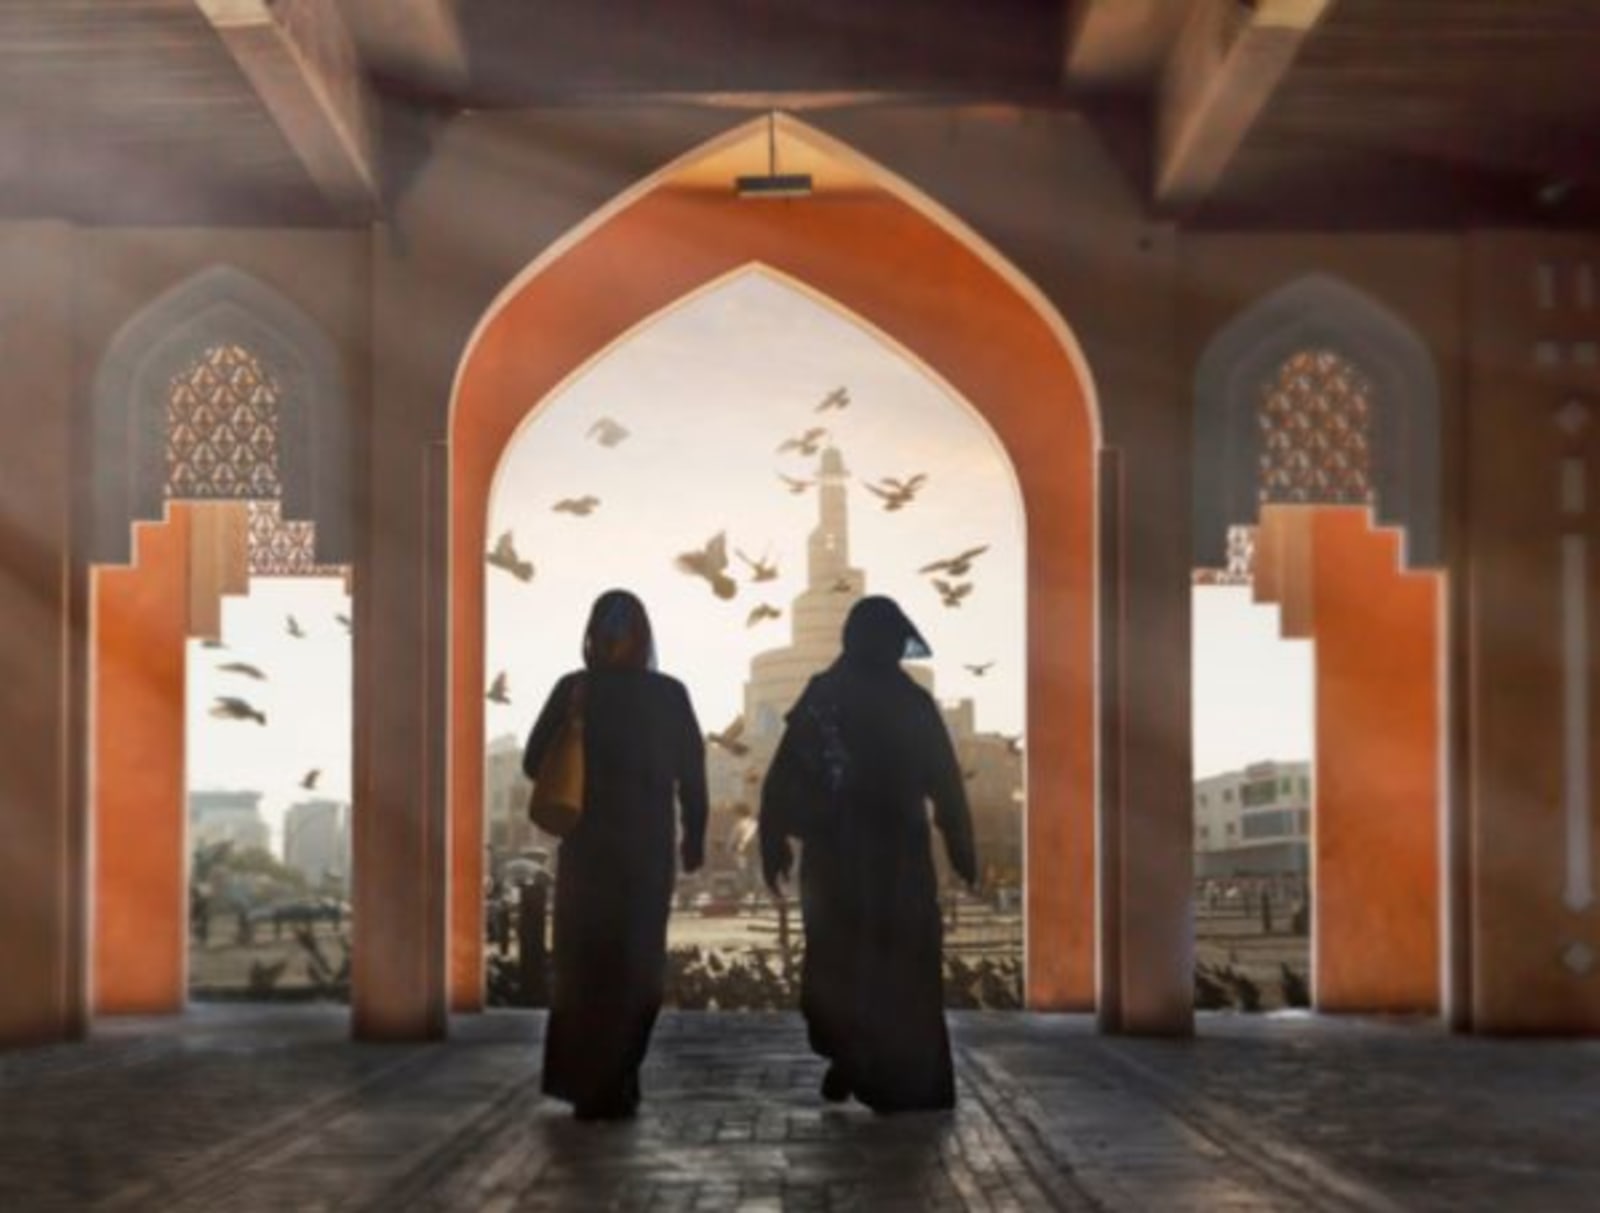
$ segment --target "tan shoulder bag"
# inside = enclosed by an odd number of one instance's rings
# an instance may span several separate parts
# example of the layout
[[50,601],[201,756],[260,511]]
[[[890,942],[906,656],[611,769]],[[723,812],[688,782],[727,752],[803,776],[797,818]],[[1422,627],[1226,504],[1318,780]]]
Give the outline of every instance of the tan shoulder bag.
[[584,807],[585,777],[584,742],[584,722],[585,680],[580,677],[574,689],[565,720],[540,762],[528,803],[529,818],[539,829],[559,837],[569,836],[581,820]]

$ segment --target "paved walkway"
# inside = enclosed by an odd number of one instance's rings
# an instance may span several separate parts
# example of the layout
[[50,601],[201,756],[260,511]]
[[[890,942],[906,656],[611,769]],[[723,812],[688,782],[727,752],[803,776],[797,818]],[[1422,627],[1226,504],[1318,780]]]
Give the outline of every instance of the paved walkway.
[[681,1013],[664,1018],[645,1077],[646,1105],[634,1123],[580,1125],[537,1095],[537,1014],[497,1014],[461,1020],[449,1045],[350,1045],[336,1011],[206,1009],[174,1021],[111,1024],[88,1044],[0,1054],[0,1209],[213,1211],[622,1209],[859,1210],[931,1209],[1200,1210],[1600,1210],[1600,1043],[1450,1039],[1427,1025],[1305,1019],[1203,1018],[1198,1041],[1107,1039],[1079,1017],[954,1015],[961,1103],[956,1112],[880,1119],[853,1105],[841,1110],[818,1103],[819,1068],[790,1016]]

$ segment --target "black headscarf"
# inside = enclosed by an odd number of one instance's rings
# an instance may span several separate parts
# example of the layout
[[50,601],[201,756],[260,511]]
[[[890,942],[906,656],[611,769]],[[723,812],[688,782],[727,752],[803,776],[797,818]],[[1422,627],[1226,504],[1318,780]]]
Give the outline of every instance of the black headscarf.
[[651,624],[642,602],[632,592],[613,588],[600,595],[592,607],[584,638],[583,657],[585,666],[590,669],[655,669],[656,661]]
[[863,598],[855,604],[846,620],[843,632],[843,664],[865,669],[896,668],[903,659],[931,657],[931,650],[924,638],[895,601],[887,596],[876,595]]

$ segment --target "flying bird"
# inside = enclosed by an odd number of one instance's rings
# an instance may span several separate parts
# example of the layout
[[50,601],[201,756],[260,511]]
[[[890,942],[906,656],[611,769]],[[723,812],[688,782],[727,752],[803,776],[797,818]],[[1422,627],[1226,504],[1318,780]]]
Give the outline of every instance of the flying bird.
[[976,677],[983,677],[994,664],[993,660],[978,664],[966,663],[963,667]]
[[516,549],[513,532],[508,530],[500,535],[494,547],[486,556],[487,563],[493,567],[504,570],[523,582],[530,582],[534,575],[534,566],[532,562],[521,558]]
[[706,579],[716,597],[723,599],[731,599],[736,595],[737,587],[733,579],[727,575],[728,561],[725,532],[720,532],[707,542],[702,550],[683,553],[677,556],[675,564],[680,571]]
[[322,773],[321,768],[314,768],[307,771],[298,784],[302,789],[311,790],[315,789]]
[[735,757],[744,757],[749,751],[749,746],[740,740],[744,730],[744,719],[742,715],[720,732],[712,732],[707,734],[708,741],[722,748]]
[[306,634],[304,630],[294,614],[288,614],[286,617],[285,629],[288,635],[294,638],[305,638]]
[[240,720],[253,720],[262,725],[268,723],[265,713],[255,708],[245,700],[230,696],[218,696],[209,711],[210,716],[221,719]]
[[869,483],[865,485],[868,490],[884,501],[885,511],[896,511],[911,503],[927,478],[926,474],[918,473],[905,480],[889,477],[882,478],[875,484]]
[[1011,735],[1003,734],[1001,736],[1007,747],[1008,752],[1013,755],[1020,755],[1022,751],[1022,734]]
[[982,545],[967,550],[955,556],[933,562],[920,568],[918,572],[924,574],[946,572],[956,579],[970,574],[972,563],[976,558],[989,550],[989,545]]
[[508,706],[511,702],[509,694],[507,673],[503,671],[497,673],[486,695],[488,701]]
[[767,604],[760,604],[751,610],[747,618],[747,628],[768,619],[777,619],[781,617],[781,610]]
[[831,592],[841,594],[853,593],[855,587],[849,577],[838,577],[831,586]]
[[808,457],[816,456],[820,452],[822,440],[827,436],[828,431],[822,427],[811,427],[798,437],[788,439],[777,447],[777,453],[784,453],[791,450]]
[[976,768],[963,769],[963,778],[967,781],[974,781],[978,776],[980,771]]
[[792,494],[799,495],[815,485],[816,481],[791,477],[780,473],[778,478],[783,481]]
[[763,582],[775,580],[778,576],[777,566],[770,561],[765,554],[760,560],[754,560],[741,551],[735,548],[736,556],[752,569],[751,582]]
[[242,661],[226,662],[216,667],[219,672],[232,673],[262,681],[267,680],[267,675],[257,666]]
[[600,499],[592,495],[585,495],[579,498],[563,498],[552,507],[553,511],[573,514],[580,517],[588,517],[600,503]]
[[816,407],[814,411],[820,413],[833,409],[842,410],[852,402],[847,387],[840,386],[829,392]]
[[335,621],[344,628],[347,633],[353,633],[353,622],[349,615],[341,613],[335,614]]
[[606,448],[614,448],[630,436],[630,431],[610,417],[602,417],[591,425],[586,436],[594,439]]
[[935,577],[931,583],[941,597],[943,605],[949,608],[955,608],[960,606],[962,600],[969,595],[973,588],[973,584],[969,582],[954,584]]

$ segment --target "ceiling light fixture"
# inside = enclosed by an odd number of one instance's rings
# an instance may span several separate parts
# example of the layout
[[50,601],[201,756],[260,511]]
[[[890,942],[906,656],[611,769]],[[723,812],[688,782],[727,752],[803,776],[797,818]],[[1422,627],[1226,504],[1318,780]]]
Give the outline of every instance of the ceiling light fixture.
[[768,138],[769,164],[766,174],[740,175],[734,180],[738,197],[754,199],[788,199],[811,196],[813,189],[813,180],[809,173],[778,173],[776,159],[775,111],[769,111]]

